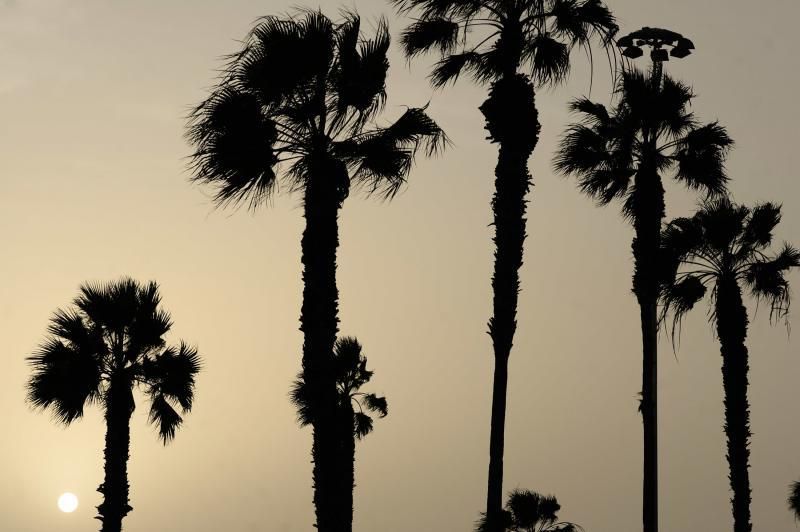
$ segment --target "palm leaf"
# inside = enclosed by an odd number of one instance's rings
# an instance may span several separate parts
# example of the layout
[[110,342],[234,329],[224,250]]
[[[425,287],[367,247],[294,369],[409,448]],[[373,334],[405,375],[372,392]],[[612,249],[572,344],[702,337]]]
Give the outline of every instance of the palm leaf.
[[92,351],[84,348],[83,344],[69,347],[57,339],[50,339],[41,346],[36,353],[26,359],[33,369],[33,374],[27,384],[27,401],[36,408],[52,408],[56,419],[63,424],[68,424],[83,416],[84,406],[98,399],[101,393],[101,378],[102,368],[98,359]]
[[373,421],[371,417],[361,412],[356,412],[354,415],[354,425],[355,435],[358,440],[362,439],[372,432],[373,428]]
[[157,426],[160,438],[165,445],[174,439],[177,430],[183,422],[182,418],[165,397],[163,394],[157,393],[151,397],[151,406],[149,414],[149,422]]
[[459,24],[451,20],[443,18],[431,18],[416,21],[403,31],[401,39],[401,44],[406,56],[410,58],[429,51],[435,48],[443,55],[451,53],[458,42],[459,30]]
[[728,178],[725,171],[724,162],[728,152],[734,143],[725,129],[716,122],[694,129],[688,133],[677,142],[674,158],[677,162],[677,169],[676,178],[691,188],[704,190],[708,195],[718,195],[726,192]]
[[193,181],[213,185],[216,189],[215,201],[221,204],[238,203],[248,198],[252,208],[272,195],[276,183],[274,167],[279,160],[274,148],[279,136],[275,123],[263,115],[261,105],[257,96],[225,87],[218,90],[193,113],[188,134],[189,140],[199,148],[192,156]]

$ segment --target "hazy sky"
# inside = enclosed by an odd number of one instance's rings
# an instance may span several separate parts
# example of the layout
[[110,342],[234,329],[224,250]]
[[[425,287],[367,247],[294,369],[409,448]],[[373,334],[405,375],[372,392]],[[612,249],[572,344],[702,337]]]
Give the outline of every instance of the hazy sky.
[[[286,392],[300,364],[301,335],[297,327],[301,296],[299,241],[303,225],[298,197],[282,196],[255,213],[214,210],[207,191],[189,185],[183,116],[208,91],[223,54],[235,51],[256,16],[285,12],[294,0],[0,0],[0,339],[0,477],[0,530],[11,531],[91,531],[102,473],[103,422],[99,410],[91,407],[84,419],[65,430],[24,404],[25,358],[42,340],[51,311],[70,302],[83,280],[111,280],[123,275],[158,281],[175,324],[170,340],[197,344],[206,364],[198,379],[196,406],[171,446],[162,447],[141,403],[133,418],[130,471],[132,513],[125,521],[126,532],[312,531],[310,431],[298,429]],[[390,414],[358,448],[355,529],[360,532],[467,532],[485,503],[492,356],[485,325],[490,313],[491,232],[489,203],[496,152],[486,141],[478,106],[485,91],[466,82],[439,94],[428,88],[425,60],[409,66],[394,50],[386,115],[431,101],[430,112],[449,133],[456,146],[440,159],[420,162],[406,190],[390,205],[354,194],[343,207],[339,267],[342,333],[360,337],[376,375],[371,386],[389,399]],[[510,364],[505,485],[557,494],[564,516],[592,532],[633,531],[640,527],[641,421],[636,409],[641,373],[638,311],[630,290],[630,230],[615,207],[599,209],[550,169],[555,143],[568,120],[565,102],[589,90],[586,62],[578,58],[570,85],[537,95],[544,132],[531,166],[534,177],[517,337]],[[667,68],[696,87],[695,111],[704,119],[721,119],[738,143],[728,163],[737,201],[780,200],[786,210],[777,236],[800,243],[800,199],[796,163],[800,84],[795,37],[800,5],[796,0],[608,0],[625,32],[648,24],[669,27],[694,39],[696,54]],[[661,343],[660,422],[662,531],[722,532],[731,529],[722,419],[721,360],[703,309],[685,321],[681,348],[674,357],[667,338]],[[763,307],[753,321],[750,337],[751,367],[753,516],[756,530],[782,532],[796,529],[785,503],[788,484],[800,477],[800,429],[797,422],[798,340],[781,327],[770,327]],[[405,25],[382,0],[351,1],[368,20],[388,14],[394,35]],[[670,185],[668,215],[689,214],[695,198]],[[82,503],[74,515],[59,514],[55,500],[63,491],[75,491]],[[592,97],[609,100],[608,75],[597,67]],[[322,9],[334,15],[341,3],[325,0]]]

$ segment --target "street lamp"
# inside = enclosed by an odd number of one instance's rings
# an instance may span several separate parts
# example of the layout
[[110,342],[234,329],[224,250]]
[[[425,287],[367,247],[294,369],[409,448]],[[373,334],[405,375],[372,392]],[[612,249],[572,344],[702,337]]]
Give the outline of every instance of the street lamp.
[[692,41],[678,33],[666,29],[645,27],[621,38],[616,43],[621,49],[621,54],[630,59],[636,59],[644,55],[643,47],[650,47],[651,51],[650,56],[653,63],[653,80],[660,84],[661,80],[663,67],[662,62],[669,61],[670,56],[677,59],[684,58],[691,54],[695,47]]

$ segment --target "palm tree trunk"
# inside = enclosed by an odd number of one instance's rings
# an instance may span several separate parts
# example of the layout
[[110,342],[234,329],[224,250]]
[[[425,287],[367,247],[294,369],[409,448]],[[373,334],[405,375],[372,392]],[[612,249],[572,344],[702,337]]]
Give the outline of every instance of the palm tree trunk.
[[632,245],[634,260],[633,290],[639,304],[642,336],[642,385],[640,409],[643,421],[643,532],[658,532],[658,456],[657,407],[657,334],[658,330],[657,311],[658,289],[658,252],[660,245],[662,220],[665,215],[664,190],[658,173],[654,166],[644,161],[636,175],[633,202],[635,236]]
[[338,213],[343,200],[340,188],[348,179],[345,167],[330,161],[323,161],[314,169],[305,192],[304,213],[306,224],[301,243],[304,287],[299,329],[304,333],[303,356],[303,377],[309,388],[311,396],[313,435],[313,477],[316,524],[319,532],[342,532],[346,530],[337,510],[337,492],[341,482],[337,479],[339,438],[336,420],[336,406],[337,400],[335,376],[332,369],[333,348],[338,330],[338,292],[336,282],[336,257],[338,245]]
[[102,523],[101,532],[120,532],[122,528],[122,519],[133,509],[129,504],[129,486],[127,472],[127,462],[129,458],[130,430],[130,420],[134,407],[130,384],[122,377],[113,377],[106,396],[105,407],[106,433],[104,455],[104,481],[97,490],[103,495],[103,502],[97,507],[99,516],[97,517]]
[[354,511],[354,497],[355,441],[354,412],[351,404],[343,405],[343,417],[340,423],[342,431],[341,439],[342,445],[342,455],[341,460],[342,470],[341,509],[345,516],[344,523],[346,532],[352,532],[352,523]]
[[721,345],[723,386],[725,395],[724,399],[725,431],[727,438],[727,455],[730,485],[733,495],[731,500],[734,525],[734,532],[752,532],[750,507],[751,495],[749,476],[749,439],[751,435],[749,423],[749,404],[747,396],[748,380],[748,351],[745,344],[749,320],[742,301],[741,290],[734,278],[722,278],[718,284],[715,307],[717,332]]
[[480,109],[484,115],[490,140],[500,145],[496,169],[495,192],[492,203],[495,231],[494,241],[496,246],[493,279],[493,314],[488,324],[494,351],[495,365],[493,382],[486,517],[489,532],[499,532],[501,528],[504,440],[508,369],[508,363],[517,323],[516,318],[519,289],[519,270],[522,264],[524,241],[526,237],[526,197],[531,185],[528,161],[537,143],[540,129],[533,86],[525,76],[516,74],[504,77],[493,84],[489,97]]

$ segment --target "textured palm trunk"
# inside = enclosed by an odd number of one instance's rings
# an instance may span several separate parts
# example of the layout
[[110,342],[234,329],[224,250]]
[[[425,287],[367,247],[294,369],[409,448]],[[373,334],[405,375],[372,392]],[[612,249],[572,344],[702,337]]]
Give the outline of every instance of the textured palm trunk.
[[342,430],[341,439],[342,449],[341,464],[342,470],[341,479],[343,486],[341,490],[341,509],[345,516],[344,523],[346,532],[352,532],[352,523],[354,511],[354,495],[355,479],[354,475],[355,463],[355,437],[354,412],[351,403],[342,406],[342,419],[340,423]]
[[523,259],[523,248],[526,235],[526,196],[531,186],[531,176],[528,170],[528,161],[538,141],[540,127],[533,86],[525,76],[519,74],[504,77],[493,84],[489,97],[480,108],[485,118],[490,141],[499,145],[498,162],[496,168],[495,192],[492,203],[495,231],[494,241],[496,246],[493,279],[493,314],[488,323],[489,333],[493,344],[495,365],[493,382],[486,517],[487,524],[492,532],[501,532],[504,440],[508,371],[508,363],[517,323],[516,318],[519,290],[519,272]]
[[665,215],[664,191],[659,174],[654,167],[644,162],[636,175],[633,202],[635,236],[632,245],[634,261],[633,291],[640,307],[640,320],[642,335],[642,385],[640,409],[643,422],[643,500],[642,511],[644,532],[658,532],[658,443],[657,420],[657,335],[658,331],[657,312],[658,288],[658,252],[660,245],[662,219]]
[[129,457],[130,431],[130,420],[134,406],[129,383],[122,377],[114,377],[111,382],[106,400],[106,430],[104,456],[104,482],[99,487],[97,491],[103,495],[103,502],[97,507],[98,517],[102,524],[101,532],[120,532],[122,528],[122,519],[133,509],[129,504],[129,486],[127,472],[127,464]]
[[734,524],[733,532],[751,532],[752,528],[750,511],[751,493],[749,477],[749,440],[751,436],[749,422],[750,414],[747,394],[748,384],[748,351],[745,344],[748,326],[748,319],[746,309],[743,304],[741,290],[735,278],[722,278],[718,286],[715,307],[717,332],[721,345],[725,424],[724,428],[727,438],[727,455],[730,485],[733,495],[731,501]]
[[299,328],[304,333],[303,356],[303,376],[311,393],[313,436],[312,454],[313,460],[313,477],[316,526],[320,532],[342,532],[346,530],[337,503],[337,489],[340,485],[337,473],[339,439],[336,420],[336,404],[337,400],[335,376],[332,369],[333,348],[338,330],[338,292],[336,282],[336,257],[338,245],[338,213],[343,200],[342,185],[348,181],[345,166],[324,160],[312,169],[312,176],[305,192],[304,213],[306,224],[301,243],[304,289]]

